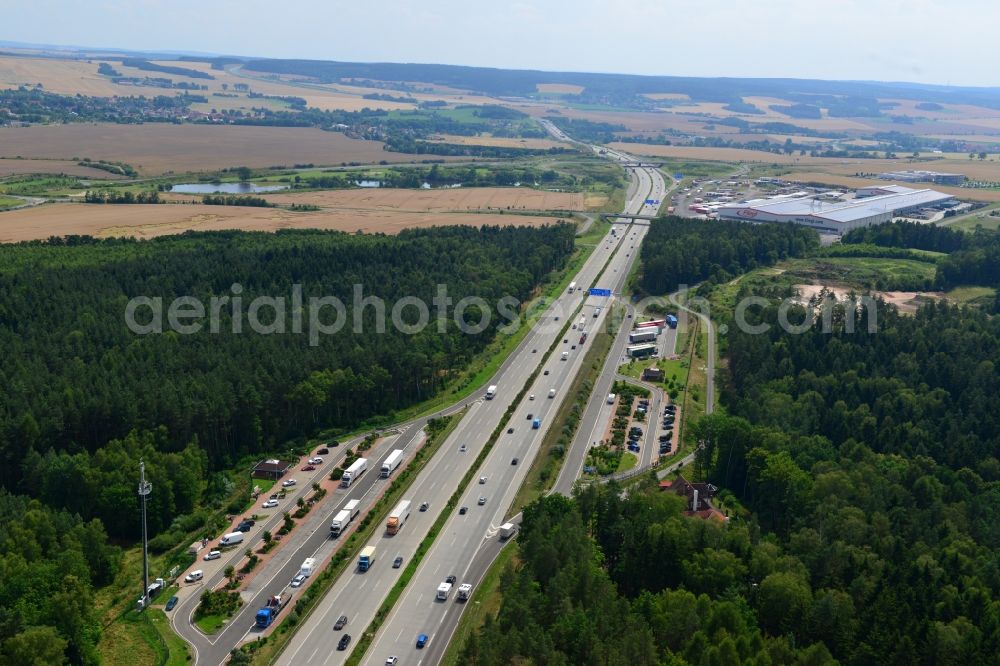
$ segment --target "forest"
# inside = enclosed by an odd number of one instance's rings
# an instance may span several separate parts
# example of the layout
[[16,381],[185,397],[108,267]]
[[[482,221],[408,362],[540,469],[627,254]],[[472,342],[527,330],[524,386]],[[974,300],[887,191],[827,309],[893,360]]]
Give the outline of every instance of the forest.
[[[259,334],[233,332],[234,311],[224,307],[219,332],[138,334],[127,328],[124,313],[129,298],[193,296],[208,302],[212,295],[242,296],[244,320],[247,306],[256,296],[288,296],[294,284],[302,284],[302,297],[336,296],[353,316],[353,284],[362,285],[364,295],[384,298],[388,308],[402,296],[416,296],[430,305],[441,283],[455,303],[465,296],[479,296],[492,306],[505,295],[525,302],[548,273],[563,266],[574,249],[574,226],[564,224],[541,227],[451,227],[406,231],[396,236],[310,231],[190,233],[145,241],[70,237],[0,247],[0,454],[4,463],[0,493],[0,609],[0,663],[96,663],[95,645],[101,633],[93,590],[114,580],[121,561],[120,545],[138,538],[136,477],[140,457],[155,489],[147,508],[152,552],[159,553],[178,546],[178,540],[204,525],[207,517],[232,495],[232,481],[223,472],[250,455],[278,454],[322,428],[345,430],[430,398],[492,340],[506,320],[497,315],[481,334],[466,334],[450,318],[440,334],[436,323],[410,335],[389,325],[379,334],[376,305],[362,308],[360,334],[348,327],[311,345],[307,335],[295,333],[292,307],[286,308],[287,333]],[[259,319],[269,322],[275,317],[265,308]],[[465,316],[477,322],[476,307]]]
[[[979,309],[937,302],[904,316],[889,304],[842,303],[795,334],[782,327],[779,306],[789,289],[752,280],[736,297],[761,296],[767,304],[750,307],[747,324],[769,326],[762,334],[721,318],[727,329],[721,412],[692,422],[687,438],[698,446],[694,463],[683,470],[688,479],[715,484],[727,523],[684,517],[684,500],[658,489],[652,478],[624,492],[615,486],[580,488],[572,499],[548,497],[525,509],[515,563],[502,573],[500,609],[463,645],[461,663],[483,665],[518,663],[571,664],[757,664],[941,665],[996,664],[1000,648],[1000,426],[994,403],[1000,391],[1000,320]],[[980,247],[985,237],[901,225],[854,232],[845,241],[891,248],[930,246],[959,253]],[[795,305],[786,318],[794,324],[805,320],[806,309]],[[746,225],[748,236],[770,237],[766,226]]]
[[710,226],[699,220],[676,217],[667,217],[654,220],[642,245],[640,257],[642,262],[639,285],[648,294],[662,294],[674,291],[682,284],[693,285],[704,280],[711,284],[726,281],[739,274],[758,267],[771,265],[785,258],[802,256],[820,245],[816,231],[796,225],[782,224],[766,224],[752,225],[737,221],[715,220]]

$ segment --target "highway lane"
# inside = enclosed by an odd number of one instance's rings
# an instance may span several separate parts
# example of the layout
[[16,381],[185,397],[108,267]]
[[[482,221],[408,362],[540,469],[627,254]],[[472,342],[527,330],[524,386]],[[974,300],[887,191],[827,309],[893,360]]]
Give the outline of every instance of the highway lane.
[[[350,499],[360,499],[363,516],[391,480],[378,478],[381,463],[393,449],[400,448],[405,451],[407,462],[411,459],[416,445],[422,442],[424,422],[417,422],[408,427],[400,436],[388,438],[380,445],[376,454],[370,456],[368,471],[348,488],[337,488],[322,506],[322,510],[311,511],[282,546],[255,576],[241,593],[244,604],[221,632],[212,636],[203,635],[189,619],[196,606],[193,602],[183,614],[175,614],[172,619],[175,629],[196,646],[199,663],[218,664],[225,660],[232,648],[247,638],[255,638],[258,632],[254,626],[254,615],[270,596],[288,592],[296,595],[300,593],[287,586],[298,572],[303,560],[308,557],[315,557],[321,562],[328,558],[345,537],[334,540],[329,539],[329,524],[332,517]],[[247,546],[246,542],[236,549],[239,557],[249,547],[256,548],[258,544]],[[222,574],[201,589],[210,589],[222,579]],[[274,533],[281,520],[281,511],[278,511],[278,522],[269,527]],[[351,528],[356,528],[361,516]]]
[[[551,375],[540,374],[529,390],[537,398],[533,402],[526,396],[516,409],[509,424],[516,429],[513,434],[504,433],[480,470],[487,481],[483,484],[475,483],[465,490],[459,505],[468,507],[468,514],[452,514],[377,636],[363,663],[382,664],[387,656],[398,655],[403,663],[420,663],[422,657],[414,644],[419,632],[430,636],[429,645],[446,644],[456,626],[462,605],[455,602],[454,591],[447,602],[434,601],[435,590],[447,575],[456,575],[457,583],[478,581],[472,567],[482,546],[496,541],[496,529],[502,524],[527,470],[526,464],[537,451],[557,408],[556,401],[545,398],[549,388],[567,386],[580,368],[585,350],[594,338],[588,337],[587,344],[570,351],[568,361],[561,360],[562,345],[545,366]],[[620,250],[613,255],[606,270],[595,286],[619,291],[635,258],[635,248],[628,247],[639,243],[647,227],[634,226],[635,234],[624,233],[617,237]],[[647,209],[645,202],[650,192],[656,191],[653,175],[647,170],[636,170],[640,184],[629,199],[626,212],[639,212]],[[610,310],[603,298],[589,297],[584,308],[589,327],[602,325]],[[528,430],[529,415],[542,418],[542,428]],[[602,242],[597,251],[612,251],[616,245]],[[480,496],[487,498],[485,506],[479,506],[477,501]],[[596,317],[592,316],[598,305],[602,306]],[[512,464],[514,456],[519,459],[519,465]],[[617,225],[619,231],[628,227]]]
[[[584,296],[579,290],[573,294],[563,293],[550,307],[490,383],[499,387],[496,399],[476,401],[431,462],[416,479],[408,497],[416,506],[425,501],[431,503],[429,512],[413,512],[400,534],[390,538],[381,532],[368,543],[376,548],[376,562],[371,571],[361,575],[353,570],[337,581],[278,660],[282,664],[320,663],[327,664],[343,663],[349,653],[335,650],[341,634],[332,632],[332,625],[341,614],[348,614],[350,621],[348,633],[363,630],[372,620],[386,593],[402,573],[402,569],[391,569],[391,562],[398,555],[408,561],[472,464],[515,396],[523,386]],[[592,284],[619,241],[609,244],[601,242],[576,277],[576,282],[584,287]],[[539,378],[561,383],[575,363],[558,361],[564,348],[562,342],[548,362],[550,376],[539,374]],[[539,414],[549,402],[547,388],[535,390]],[[582,358],[582,352],[570,350],[570,338],[566,334],[566,347],[573,359]],[[530,422],[514,423],[515,434],[530,429]],[[441,534],[436,542],[448,542],[448,534]],[[505,432],[496,450],[503,449],[504,438],[510,436]],[[458,453],[462,444],[467,447],[466,453]]]

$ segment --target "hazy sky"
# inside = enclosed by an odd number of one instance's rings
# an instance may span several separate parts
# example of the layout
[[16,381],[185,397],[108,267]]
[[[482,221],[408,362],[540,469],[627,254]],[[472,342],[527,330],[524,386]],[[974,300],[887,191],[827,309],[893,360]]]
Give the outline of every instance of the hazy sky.
[[327,0],[0,0],[0,40],[153,50],[181,50],[268,57],[459,64],[533,69],[705,76],[757,76],[908,81],[961,85],[1000,86],[1000,41],[992,33],[1000,22],[1000,3],[995,0],[751,0],[490,0],[383,0],[346,2]]

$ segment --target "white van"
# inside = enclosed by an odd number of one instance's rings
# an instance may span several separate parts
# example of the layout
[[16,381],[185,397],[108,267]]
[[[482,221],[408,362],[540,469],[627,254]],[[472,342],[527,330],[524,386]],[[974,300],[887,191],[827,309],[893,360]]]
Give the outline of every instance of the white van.
[[185,576],[184,580],[186,583],[190,583],[199,581],[203,579],[203,570],[194,570]]
[[244,538],[244,533],[238,531],[224,535],[220,540],[219,545],[221,547],[236,545],[243,542]]

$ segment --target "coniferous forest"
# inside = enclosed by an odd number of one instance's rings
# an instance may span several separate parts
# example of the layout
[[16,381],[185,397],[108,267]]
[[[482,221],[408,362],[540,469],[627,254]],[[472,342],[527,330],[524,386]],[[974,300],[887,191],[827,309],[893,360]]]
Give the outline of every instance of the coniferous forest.
[[[217,473],[247,456],[286,452],[288,442],[327,428],[348,429],[432,397],[509,323],[497,311],[497,302],[507,295],[526,302],[549,272],[562,267],[574,249],[574,226],[562,224],[544,227],[455,227],[405,231],[396,237],[311,231],[191,233],[145,241],[75,237],[0,247],[0,522],[0,581],[0,661],[7,663],[95,663],[100,628],[92,598],[94,588],[112,581],[122,554],[108,543],[132,543],[138,538],[137,465],[141,456],[155,489],[148,506],[151,547],[155,553],[177,546],[177,537],[200,526],[195,511],[207,496],[226,497],[225,481]],[[199,333],[183,334],[169,328],[167,304],[180,295],[209,302],[212,295],[243,298],[242,333],[233,333],[233,308],[222,307],[218,334],[206,322]],[[294,284],[302,285],[302,298],[334,296],[346,305],[347,323],[337,334],[319,335],[314,346],[308,334],[309,312],[302,312],[304,333],[294,334],[291,294]],[[479,335],[462,332],[449,311],[444,333],[440,333],[432,303],[440,283],[454,303],[467,296],[481,297],[493,310],[491,323]],[[163,298],[164,334],[137,335],[126,326],[125,311],[130,298]],[[248,305],[258,296],[285,297],[285,333],[261,334],[250,331]],[[431,306],[432,323],[416,334],[395,330],[390,317],[394,302],[412,295]],[[385,299],[387,325],[379,332],[375,306],[363,308],[361,332],[353,331],[354,285],[361,285],[363,295]],[[257,315],[262,323],[274,322],[273,310],[265,306]],[[479,309],[468,308],[465,320],[479,322]],[[413,323],[417,315],[408,308],[401,319]],[[134,318],[151,322],[150,309]]]
[[[714,484],[729,517],[728,524],[683,516],[685,501],[648,481],[625,492],[613,485],[580,489],[574,499],[546,498],[525,511],[516,564],[503,573],[501,609],[464,644],[462,663],[488,666],[513,663],[566,664],[817,664],[886,665],[997,664],[1000,653],[1000,427],[995,402],[1000,390],[1000,320],[979,308],[937,302],[906,316],[879,300],[875,308],[841,304],[832,311],[827,331],[821,317],[797,335],[780,327],[778,290],[750,286],[738,296],[767,296],[773,305],[748,309],[750,324],[769,324],[769,331],[755,335],[728,320],[721,411],[693,423],[689,437],[700,448],[685,477]],[[952,252],[943,265],[995,244],[980,232],[969,240],[902,224],[857,233],[844,240],[904,247],[927,246]],[[744,226],[742,235],[754,246],[772,233],[764,226]],[[802,307],[793,308],[787,319],[798,324],[807,314]],[[711,242],[713,225],[702,224],[702,243]]]

